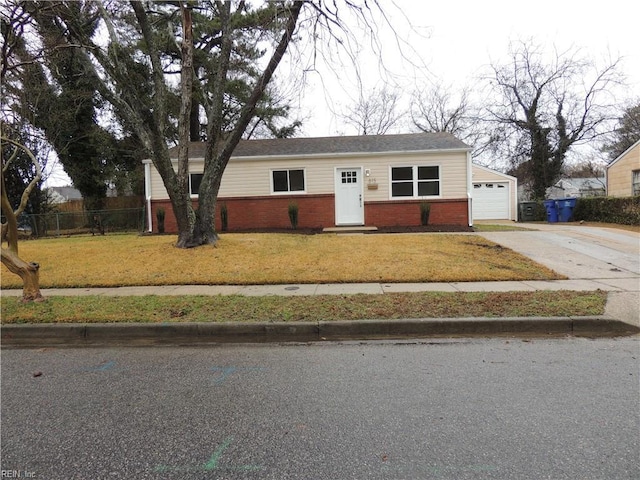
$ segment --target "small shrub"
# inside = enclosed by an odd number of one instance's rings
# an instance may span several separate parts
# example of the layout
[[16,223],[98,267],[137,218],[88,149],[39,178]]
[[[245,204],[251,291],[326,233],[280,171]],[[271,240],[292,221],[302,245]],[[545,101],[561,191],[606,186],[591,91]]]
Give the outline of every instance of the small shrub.
[[428,225],[429,218],[430,214],[430,207],[431,209],[430,203],[424,202],[423,201],[420,205],[420,211],[421,225],[425,226]]
[[161,207],[157,209],[156,214],[157,219],[158,223],[158,232],[160,233],[164,233],[165,229],[165,224],[164,226],[165,218],[165,212],[164,208]]
[[297,229],[298,224],[298,220],[299,208],[296,202],[291,202],[288,207],[288,213],[291,225],[294,230]]
[[227,204],[223,203],[220,205],[221,225],[222,231],[227,231],[228,229],[228,209]]

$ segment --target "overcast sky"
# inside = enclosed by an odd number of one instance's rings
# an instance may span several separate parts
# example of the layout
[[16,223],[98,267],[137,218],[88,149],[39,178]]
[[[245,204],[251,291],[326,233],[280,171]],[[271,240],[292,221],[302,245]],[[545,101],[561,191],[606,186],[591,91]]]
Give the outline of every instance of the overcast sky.
[[[596,4],[573,0],[540,0],[516,3],[511,0],[465,1],[438,2],[426,0],[379,0],[395,32],[387,26],[380,31],[380,38],[384,44],[382,59],[367,46],[366,38],[362,37],[363,45],[358,57],[366,88],[380,87],[386,82],[402,84],[405,94],[417,87],[434,81],[456,85],[475,85],[477,78],[491,62],[499,63],[507,58],[510,41],[533,39],[534,43],[563,50],[573,47],[584,49],[584,53],[599,62],[611,58],[623,57],[622,70],[627,77],[628,87],[620,92],[620,98],[640,98],[640,52],[638,36],[638,7],[630,0],[609,0],[604,3]],[[340,72],[340,79],[319,65],[320,72],[307,75],[305,87],[297,100],[303,108],[305,118],[302,136],[326,136],[357,133],[330,113],[345,107],[357,96],[349,59],[344,58],[334,69]],[[63,185],[69,182],[65,174],[57,168],[48,185]],[[400,36],[400,48],[394,38],[394,33]],[[381,62],[389,73],[384,73],[380,66]]]
[[[405,75],[404,93],[434,81],[461,86],[478,84],[477,78],[486,71],[490,63],[500,63],[508,58],[509,43],[529,39],[551,52],[554,47],[561,51],[578,47],[584,54],[600,64],[622,56],[621,70],[627,77],[628,87],[619,91],[619,98],[640,98],[640,50],[638,36],[638,13],[640,9],[627,0],[612,0],[596,6],[573,0],[537,0],[533,2],[516,2],[504,0],[439,2],[408,0],[379,0],[396,32],[404,41],[401,53],[392,38],[391,29],[387,28],[380,33],[388,46],[381,61],[398,76],[395,80],[402,82]],[[339,110],[349,103],[347,90],[353,94],[355,82],[348,80],[349,76],[345,67],[337,81],[324,73],[321,81],[330,87],[321,88],[318,78],[310,77],[313,88],[305,92],[302,104],[313,110],[313,117],[306,120],[304,130],[305,137],[356,133],[331,115],[330,110]],[[368,56],[363,52],[359,57],[368,89],[385,82],[379,69],[377,58]],[[412,58],[427,68],[416,71],[402,56]]]

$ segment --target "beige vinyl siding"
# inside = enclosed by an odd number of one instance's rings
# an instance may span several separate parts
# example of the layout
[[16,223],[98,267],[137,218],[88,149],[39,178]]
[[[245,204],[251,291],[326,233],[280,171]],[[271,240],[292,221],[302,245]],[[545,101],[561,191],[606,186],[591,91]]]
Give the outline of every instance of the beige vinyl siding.
[[150,173],[151,195],[152,200],[164,199],[168,199],[168,195],[163,183],[162,179],[156,169],[152,164],[151,166]]
[[[361,163],[365,170],[370,169],[370,176],[365,178],[364,192],[366,201],[384,201],[392,199],[390,192],[390,172],[392,167],[411,166],[440,166],[440,198],[444,199],[451,198],[466,198],[467,193],[466,172],[467,160],[465,152],[457,153],[416,154],[396,156],[384,156],[367,159]],[[367,183],[377,183],[377,190],[368,189]]]
[[607,168],[607,195],[619,197],[628,196],[632,196],[632,175],[634,170],[640,170],[640,141]]
[[[262,159],[258,160],[238,159],[232,159],[224,172],[219,195],[225,197],[267,196],[272,194],[271,178],[273,170],[293,170],[301,169],[305,171],[305,194],[320,194],[333,193],[333,171],[336,163],[334,159],[326,159],[318,158],[310,159],[292,158],[290,159]],[[286,195],[297,194],[294,192],[282,193]]]
[[497,172],[488,171],[483,169],[477,168],[473,165],[472,182],[506,182],[509,180]]
[[[253,159],[245,158],[232,158],[223,175],[219,197],[271,196],[271,171],[276,170],[301,169],[305,170],[305,194],[334,194],[334,176],[336,167],[362,167],[363,171],[370,170],[370,176],[362,178],[365,201],[384,201],[390,199],[390,184],[389,175],[391,166],[440,165],[441,194],[439,198],[466,198],[467,192],[466,176],[467,160],[466,152],[435,152],[433,153],[334,157],[266,158]],[[152,200],[169,198],[158,172],[152,166],[151,175]],[[190,173],[203,173],[203,161],[199,159],[192,159],[190,165]],[[375,190],[368,189],[367,184],[375,181],[379,187]]]
[[[221,197],[265,196],[271,194],[270,177],[270,166],[267,162],[251,160],[238,162],[231,159],[223,175],[219,195]],[[290,168],[296,168],[300,166],[298,165]],[[279,169],[280,165],[275,167]]]

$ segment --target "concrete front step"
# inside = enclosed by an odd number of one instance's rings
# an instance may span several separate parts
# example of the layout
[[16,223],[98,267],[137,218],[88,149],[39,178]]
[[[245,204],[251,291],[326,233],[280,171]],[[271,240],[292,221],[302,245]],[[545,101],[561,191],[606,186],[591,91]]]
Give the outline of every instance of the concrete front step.
[[378,228],[374,226],[340,226],[336,227],[329,227],[323,228],[323,232],[332,233],[351,233],[364,232],[377,231]]

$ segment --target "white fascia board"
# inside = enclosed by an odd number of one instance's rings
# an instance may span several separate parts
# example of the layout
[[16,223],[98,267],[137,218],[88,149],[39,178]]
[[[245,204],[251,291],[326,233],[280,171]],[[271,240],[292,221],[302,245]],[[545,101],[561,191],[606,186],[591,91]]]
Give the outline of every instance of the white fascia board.
[[469,149],[467,152],[467,194],[468,216],[468,223],[469,227],[473,227],[473,211],[472,188],[473,190],[472,181],[472,168],[473,168],[471,151]]
[[144,163],[145,179],[145,196],[147,212],[148,229],[149,233],[153,231],[153,221],[151,209],[152,190],[151,185],[151,166],[150,162]]
[[[374,157],[397,156],[405,156],[419,154],[461,153],[469,153],[469,149],[437,149],[432,150],[408,151],[372,152],[338,153],[299,154],[287,155],[271,155],[249,156],[231,156],[230,160],[237,161],[254,161],[281,160],[294,159],[298,160],[309,159],[352,158]],[[189,161],[204,162],[204,157],[190,157]],[[178,159],[172,159],[172,163],[177,163]],[[150,159],[142,161],[149,163]]]
[[245,157],[232,156],[230,160],[239,161],[272,160],[295,159],[328,159],[351,158],[379,157],[398,156],[406,156],[420,154],[462,153],[468,153],[471,149],[434,149],[432,150],[404,151],[370,152],[357,152],[335,153],[302,154],[286,155],[243,156]]
[[[309,159],[353,158],[374,157],[401,156],[406,156],[420,154],[424,154],[429,155],[447,153],[468,153],[472,150],[468,148],[462,148],[458,149],[438,149],[407,151],[364,152],[328,153],[306,154],[278,155],[237,156],[231,156],[230,160],[237,161],[257,161],[296,159],[300,160]],[[203,162],[204,157],[190,157],[188,161]],[[142,163],[152,163],[151,159],[144,159]],[[177,163],[179,159],[173,158],[172,163]]]
[[626,150],[614,160],[605,167],[605,170],[607,170],[621,159],[628,153],[640,144],[640,140],[638,140],[630,147]]

